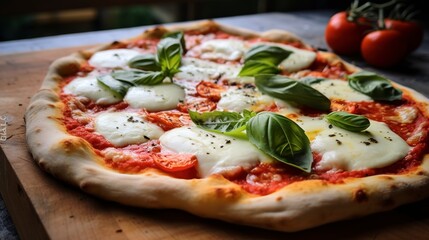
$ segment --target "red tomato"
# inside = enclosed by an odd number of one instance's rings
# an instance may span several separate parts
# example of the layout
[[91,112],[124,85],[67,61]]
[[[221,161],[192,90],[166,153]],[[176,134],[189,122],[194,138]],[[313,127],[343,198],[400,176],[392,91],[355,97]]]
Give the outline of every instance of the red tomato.
[[163,111],[161,112],[147,113],[146,118],[148,120],[156,124],[166,131],[170,130],[174,128],[183,127],[181,126],[188,125],[191,121],[189,115],[181,112],[175,111]]
[[354,22],[347,21],[347,12],[340,12],[331,17],[329,21],[325,31],[325,39],[329,47],[335,52],[341,54],[350,55],[359,53],[360,49],[360,45],[363,38],[368,31],[369,31],[370,27],[365,25],[360,25]]
[[408,52],[412,52],[413,51],[419,47],[423,39],[423,36],[424,32],[422,27],[419,23],[412,21],[405,21],[390,19],[385,19],[385,24],[387,29],[391,29],[399,31],[403,36],[408,46]]
[[203,97],[208,98],[213,101],[219,101],[221,97],[221,93],[224,91],[223,87],[214,83],[205,81],[201,81],[196,87],[198,94],[199,95]]
[[196,156],[191,154],[158,154],[153,156],[153,159],[155,163],[160,169],[165,171],[168,172],[176,172],[181,171],[192,168],[192,167],[196,166],[198,162]]
[[407,46],[404,42],[403,36],[399,31],[393,30],[384,29],[375,31],[366,35],[363,40],[361,46],[361,53],[366,62],[373,66],[380,67],[389,67],[393,66],[397,64],[406,56],[407,52]]

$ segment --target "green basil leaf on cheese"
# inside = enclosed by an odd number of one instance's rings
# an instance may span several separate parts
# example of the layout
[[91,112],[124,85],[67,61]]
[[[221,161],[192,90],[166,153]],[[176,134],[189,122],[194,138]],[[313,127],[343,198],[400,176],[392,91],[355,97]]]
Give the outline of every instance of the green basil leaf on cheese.
[[366,117],[349,113],[348,112],[336,111],[337,112],[332,112],[326,116],[325,117],[326,120],[333,125],[349,131],[355,132],[359,132],[363,131],[369,127],[370,126],[370,122]]
[[257,75],[255,78],[255,83],[258,89],[263,93],[276,98],[289,102],[293,102],[297,104],[316,109],[326,111],[330,109],[330,100],[325,96],[321,93],[315,89],[307,85],[300,82],[284,76],[276,75],[265,74],[263,75]]
[[98,83],[99,83],[103,86],[108,88],[109,89],[113,92],[121,96],[122,97],[124,97],[128,90],[132,85],[128,83],[117,80],[110,75],[102,75],[104,76],[99,76],[97,77]]
[[260,45],[253,47],[249,50],[246,53],[244,57],[244,62],[250,61],[252,61],[250,60],[263,62],[277,66],[278,65],[286,58],[292,53],[292,52],[276,46],[264,45]]
[[310,85],[322,82],[322,81],[326,80],[325,78],[321,78],[308,76],[309,77],[306,77],[299,79],[300,82],[307,85]]
[[183,52],[181,45],[180,40],[170,37],[161,39],[157,46],[157,61],[165,75],[171,79],[175,73],[179,72],[179,68],[181,64],[181,60]]
[[361,71],[348,76],[348,82],[350,87],[364,94],[369,96],[375,100],[391,101],[400,100],[402,99],[402,91],[394,87],[389,80],[372,72],[365,71]]
[[246,132],[250,142],[262,151],[277,160],[307,172],[311,172],[311,166],[313,159],[310,147],[310,142],[303,129],[291,120],[281,115],[270,112],[262,112],[250,119],[247,125]]
[[174,32],[168,33],[163,36],[163,38],[173,38],[179,40],[180,43],[182,48],[183,53],[186,53],[186,43],[184,37],[184,33],[180,31],[176,32]]
[[128,63],[128,65],[132,68],[134,68],[143,70],[148,71],[161,71],[161,67],[157,63],[155,55],[151,54],[146,54],[142,55],[139,55],[131,59]]
[[247,137],[245,131],[247,122],[255,115],[255,113],[247,110],[244,110],[241,114],[236,112],[217,111],[200,113],[193,111],[189,111],[190,118],[196,125],[207,130],[209,130],[221,133],[227,135],[241,138],[246,139]]
[[128,83],[134,85],[156,85],[162,83],[165,78],[165,76],[163,72],[156,72],[144,71],[135,69],[133,70],[124,70],[116,71],[111,74],[113,78],[120,81]]
[[261,74],[275,74],[280,72],[276,65],[275,65],[261,61],[250,60],[246,62],[245,63],[238,75],[239,76],[241,77],[246,76],[255,76]]

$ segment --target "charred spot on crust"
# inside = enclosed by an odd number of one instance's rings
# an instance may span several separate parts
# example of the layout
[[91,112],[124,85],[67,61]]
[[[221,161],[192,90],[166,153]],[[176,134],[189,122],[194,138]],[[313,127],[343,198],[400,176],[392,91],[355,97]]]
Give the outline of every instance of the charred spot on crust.
[[384,199],[381,203],[381,206],[386,207],[390,207],[394,205],[395,205],[395,203],[393,199],[391,198],[386,198],[388,199]]
[[368,196],[364,190],[362,189],[358,189],[354,194],[354,198],[358,203],[359,201],[359,203],[368,201]]
[[220,198],[229,199],[233,199],[237,198],[239,194],[235,189],[231,188],[216,188],[215,191],[216,196]]
[[86,190],[89,188],[90,188],[90,183],[86,182],[81,182],[79,185],[80,188],[85,191]]
[[280,196],[278,196],[275,200],[278,202],[280,202],[283,198]]
[[61,149],[62,149],[67,153],[72,153],[78,151],[78,149],[84,146],[85,145],[85,141],[81,139],[75,139],[69,138],[71,139],[66,139],[62,141],[61,141],[59,145]]
[[381,178],[385,180],[393,180],[393,177],[389,176],[378,176]]

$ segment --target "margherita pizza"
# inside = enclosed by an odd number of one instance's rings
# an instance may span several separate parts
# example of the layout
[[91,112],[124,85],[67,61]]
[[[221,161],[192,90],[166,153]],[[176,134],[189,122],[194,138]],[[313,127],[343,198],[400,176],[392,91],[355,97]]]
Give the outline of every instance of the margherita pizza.
[[429,195],[429,156],[428,152],[429,100],[417,92],[397,84],[375,73],[364,71],[343,61],[334,54],[315,50],[288,32],[276,30],[260,33],[218,25],[210,20],[186,25],[152,28],[135,38],[113,43],[99,48],[80,52],[57,60],[52,64],[40,90],[32,99],[25,116],[27,141],[34,158],[42,169],[90,194],[127,205],[151,208],[172,208],[181,209],[202,217],[213,218],[235,223],[283,231],[297,231],[335,221],[388,210],[403,204],[425,198]]

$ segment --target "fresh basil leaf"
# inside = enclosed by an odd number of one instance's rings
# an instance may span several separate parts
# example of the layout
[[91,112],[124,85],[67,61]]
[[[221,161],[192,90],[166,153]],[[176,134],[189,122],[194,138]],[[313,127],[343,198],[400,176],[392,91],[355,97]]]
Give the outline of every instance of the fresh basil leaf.
[[389,80],[372,72],[365,71],[361,71],[348,76],[348,82],[350,87],[364,94],[369,96],[375,100],[393,101],[402,99],[402,91],[394,87]]
[[295,122],[281,115],[270,112],[262,112],[250,119],[247,125],[246,132],[250,142],[262,151],[277,160],[300,169],[306,172],[310,172],[313,159],[310,147],[310,142],[303,129],[298,126]]
[[250,60],[246,62],[245,63],[238,75],[239,76],[254,76],[260,74],[275,74],[281,71],[275,65],[261,61]]
[[307,85],[310,85],[322,82],[322,81],[326,80],[325,78],[321,78],[308,76],[309,77],[306,77],[299,79],[300,82]]
[[119,81],[119,80],[114,79],[111,75],[102,75],[104,76],[99,76],[97,77],[98,83],[99,83],[103,86],[108,88],[109,89],[113,92],[121,96],[122,97],[124,97],[128,90],[132,85],[128,83]]
[[120,71],[116,71],[111,74],[113,78],[120,81],[128,83],[134,85],[154,85],[162,83],[165,78],[165,76],[163,72],[153,72],[138,70],[118,70]]
[[182,48],[183,53],[186,53],[186,43],[184,37],[184,33],[179,31],[180,32],[174,32],[168,33],[163,36],[163,38],[173,38],[179,40]]
[[193,111],[189,111],[190,118],[195,124],[202,128],[209,130],[236,137],[243,138],[247,138],[246,133],[243,131],[246,129],[246,125],[250,118],[256,114],[247,110],[244,110],[243,113],[231,112],[217,111],[200,113]]
[[161,67],[157,63],[155,55],[151,54],[146,54],[142,55],[139,55],[131,59],[128,63],[128,65],[132,68],[134,68],[143,70],[148,71],[161,71]]
[[168,38],[161,39],[157,46],[157,61],[161,67],[161,68],[165,75],[172,79],[175,73],[179,72],[179,68],[181,63],[182,53],[183,53],[181,45],[180,40],[173,38],[168,37]]
[[325,111],[330,109],[330,100],[325,96],[321,93],[315,89],[307,85],[295,80],[289,78],[284,76],[276,75],[265,74],[263,75],[257,75],[255,78],[255,84],[261,92],[271,96],[285,101],[292,102],[309,107],[316,109]]
[[286,58],[292,53],[292,52],[276,46],[264,45],[260,45],[253,47],[245,53],[244,59],[245,63],[248,61],[258,61],[263,62],[277,66],[278,65]]
[[333,125],[344,129],[349,131],[356,132],[360,132],[366,129],[370,126],[370,122],[366,117],[349,113],[348,112],[336,111],[337,112],[332,112],[326,116],[325,117],[326,120]]

